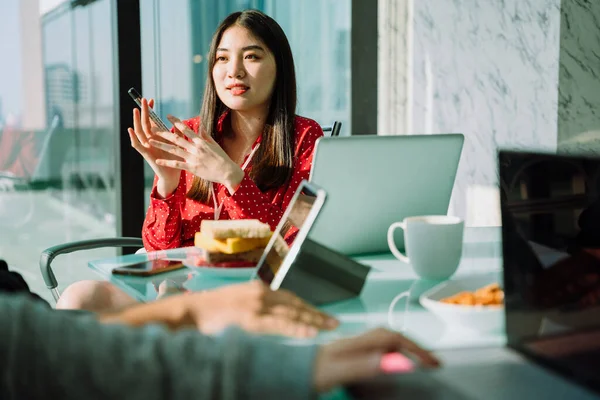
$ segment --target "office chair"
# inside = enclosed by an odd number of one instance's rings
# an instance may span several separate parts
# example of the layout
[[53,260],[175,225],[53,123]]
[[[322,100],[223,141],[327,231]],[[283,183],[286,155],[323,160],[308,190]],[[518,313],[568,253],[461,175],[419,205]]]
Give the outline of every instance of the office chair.
[[[41,147],[37,155],[37,164],[29,177],[17,176],[8,171],[0,171],[0,196],[3,194],[19,194],[15,201],[19,202],[20,209],[27,210],[19,215],[10,214],[8,219],[0,218],[0,226],[7,225],[12,228],[17,228],[26,224],[32,219],[34,212],[34,203],[32,191],[48,188],[56,185],[54,177],[47,169],[48,160],[50,156],[50,144],[60,129],[61,122],[59,116],[55,114],[48,128],[43,134],[43,139]],[[12,207],[8,204],[1,204],[7,211]],[[4,201],[7,202],[11,200],[7,195]]]
[[334,121],[333,125],[327,126],[322,126],[323,133],[324,132],[331,132],[330,136],[334,137],[339,136],[340,130],[341,130],[342,122],[338,121]]

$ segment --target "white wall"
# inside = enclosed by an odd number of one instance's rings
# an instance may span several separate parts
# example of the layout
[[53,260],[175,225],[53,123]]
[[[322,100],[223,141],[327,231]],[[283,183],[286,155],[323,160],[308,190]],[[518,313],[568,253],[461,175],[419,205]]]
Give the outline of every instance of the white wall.
[[465,134],[465,143],[449,212],[465,218],[468,225],[496,225],[500,223],[498,206],[496,152],[498,148],[508,148],[557,150],[558,82],[561,13],[560,0],[379,0],[380,9],[379,76],[379,125],[381,134],[419,134],[459,132]]

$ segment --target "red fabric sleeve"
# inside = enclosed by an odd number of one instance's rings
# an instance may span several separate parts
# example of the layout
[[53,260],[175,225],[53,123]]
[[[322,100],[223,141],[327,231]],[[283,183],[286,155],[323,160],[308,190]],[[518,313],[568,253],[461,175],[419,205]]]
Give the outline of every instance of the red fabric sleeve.
[[[156,186],[158,179],[155,175],[153,186],[150,197],[150,204],[147,211],[142,230],[142,239],[146,250],[150,251],[170,249],[180,247],[189,246],[191,243],[184,243],[181,238],[182,216],[182,210],[185,204],[187,191],[186,176],[185,170],[181,172],[179,184],[174,192],[169,196],[163,199],[159,197]],[[197,132],[199,119],[194,118],[189,120],[183,121],[192,129]]]
[[167,197],[163,199],[158,196],[156,185],[158,179],[155,177],[152,191],[150,197],[150,204],[147,211],[143,226],[142,237],[145,249],[150,251],[170,249],[185,246],[181,241],[181,217],[182,209],[185,203],[187,190],[186,186],[185,173],[182,172],[179,184],[175,191]]

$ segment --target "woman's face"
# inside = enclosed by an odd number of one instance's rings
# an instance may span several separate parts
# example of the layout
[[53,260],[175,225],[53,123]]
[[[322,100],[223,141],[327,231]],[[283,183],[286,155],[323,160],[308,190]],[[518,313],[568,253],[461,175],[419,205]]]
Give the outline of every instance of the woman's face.
[[213,79],[218,96],[225,105],[232,110],[239,111],[249,111],[264,108],[268,108],[274,88],[276,77],[276,61],[271,51],[248,30],[238,25],[235,25],[225,30],[217,47],[215,64],[212,73]]

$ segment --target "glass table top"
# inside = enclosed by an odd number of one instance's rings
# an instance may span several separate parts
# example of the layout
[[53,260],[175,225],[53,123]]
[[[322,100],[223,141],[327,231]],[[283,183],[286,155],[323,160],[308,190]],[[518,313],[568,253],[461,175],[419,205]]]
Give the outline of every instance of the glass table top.
[[[372,267],[361,294],[358,298],[320,307],[325,311],[334,315],[342,322],[335,331],[322,333],[313,341],[284,339],[288,343],[301,345],[306,343],[325,342],[345,336],[357,334],[369,329],[383,326],[400,331],[429,349],[444,349],[483,346],[502,346],[505,342],[504,331],[482,333],[462,330],[458,327],[448,325],[420,305],[418,301],[419,295],[441,282],[421,280],[415,275],[410,266],[396,259],[389,253],[354,257],[356,260]],[[124,256],[89,262],[89,266],[108,280],[138,300],[146,302],[156,299],[158,287],[165,280],[173,286],[192,291],[206,290],[226,285],[243,282],[248,279],[231,279],[203,273],[196,269],[183,269],[146,278],[116,275],[110,273],[115,267],[155,257],[185,258],[195,249],[189,248]],[[497,274],[500,281],[502,264],[500,228],[465,228],[463,255],[460,266],[452,279],[459,279],[479,274]],[[403,297],[395,306],[390,314],[389,307],[394,298],[403,293]]]

